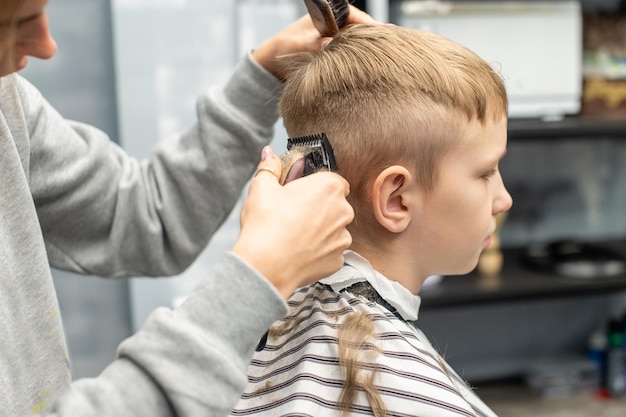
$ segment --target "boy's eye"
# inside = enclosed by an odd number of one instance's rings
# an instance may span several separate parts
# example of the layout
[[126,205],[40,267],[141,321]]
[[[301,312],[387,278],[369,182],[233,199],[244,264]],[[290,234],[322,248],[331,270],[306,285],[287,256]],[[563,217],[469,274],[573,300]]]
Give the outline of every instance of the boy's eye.
[[[16,23],[16,27],[22,27],[29,23],[38,19],[41,15],[41,13],[38,13],[24,18],[18,19]],[[3,20],[5,21],[0,21],[0,30],[6,30],[10,28],[11,26],[11,22],[9,21]]]
[[32,15],[18,20],[17,24],[19,28],[19,26],[23,26],[37,19],[41,16],[41,13],[37,13],[37,14]]
[[493,176],[498,171],[495,168],[490,170],[484,174],[482,176],[483,179],[487,180]]

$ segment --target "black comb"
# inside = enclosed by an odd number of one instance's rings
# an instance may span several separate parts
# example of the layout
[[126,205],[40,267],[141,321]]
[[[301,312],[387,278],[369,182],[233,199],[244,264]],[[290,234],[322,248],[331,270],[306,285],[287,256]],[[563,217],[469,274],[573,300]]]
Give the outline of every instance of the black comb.
[[328,0],[331,6],[335,20],[339,29],[343,28],[346,24],[346,21],[350,13],[350,5],[349,7],[350,2],[347,0]]
[[345,24],[350,11],[348,0],[303,0],[315,26],[323,37],[333,37]]
[[292,138],[287,138],[287,149],[288,151],[295,147],[299,147],[306,148],[306,152],[303,152],[305,165],[303,175],[305,176],[323,170],[335,172],[337,168],[333,150],[326,133],[320,133],[318,134],[310,135]]

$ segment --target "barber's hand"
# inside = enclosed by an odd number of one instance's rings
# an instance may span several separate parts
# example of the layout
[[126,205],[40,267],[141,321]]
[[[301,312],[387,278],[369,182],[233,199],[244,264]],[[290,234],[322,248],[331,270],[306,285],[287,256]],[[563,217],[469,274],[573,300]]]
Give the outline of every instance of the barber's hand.
[[[310,16],[307,14],[283,30],[266,41],[253,51],[253,57],[259,64],[278,78],[284,80],[286,75],[276,61],[276,57],[297,52],[309,52],[316,53],[320,51],[324,42],[333,38],[323,38],[314,26]],[[346,20],[346,24],[369,23],[377,23],[372,17],[354,6],[350,5],[350,13]]]
[[339,175],[328,172],[320,172],[295,180],[284,186],[278,183],[281,172],[281,161],[270,149],[266,146],[257,174],[250,183],[249,192],[241,213],[241,234],[231,251],[250,264],[268,279],[286,299],[298,288],[312,283],[337,271],[343,265],[343,251],[351,245],[352,240],[346,226],[353,221],[354,211],[345,198],[350,191],[348,183]]

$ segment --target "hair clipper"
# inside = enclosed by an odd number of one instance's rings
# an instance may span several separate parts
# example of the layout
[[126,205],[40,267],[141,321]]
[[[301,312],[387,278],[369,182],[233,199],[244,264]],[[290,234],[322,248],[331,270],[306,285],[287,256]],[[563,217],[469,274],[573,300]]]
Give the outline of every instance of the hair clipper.
[[287,139],[287,152],[280,156],[282,167],[282,174],[280,180],[280,184],[285,184],[296,179],[321,171],[336,172],[336,163],[333,150],[326,134],[323,133]]

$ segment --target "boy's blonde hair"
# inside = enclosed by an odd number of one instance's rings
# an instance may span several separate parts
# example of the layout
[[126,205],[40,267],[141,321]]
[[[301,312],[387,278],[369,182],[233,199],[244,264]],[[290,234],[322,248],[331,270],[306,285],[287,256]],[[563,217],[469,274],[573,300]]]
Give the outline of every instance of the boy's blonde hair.
[[351,232],[355,235],[355,226],[362,235],[375,223],[370,207],[369,182],[388,166],[401,164],[412,170],[420,185],[430,191],[437,180],[437,162],[450,147],[459,143],[464,128],[470,120],[476,119],[482,123],[499,120],[507,115],[507,98],[503,80],[490,65],[467,48],[436,34],[392,25],[371,24],[350,26],[344,29],[317,55],[300,55],[289,59],[292,72],[287,81],[278,107],[288,133],[292,137],[326,132],[334,149],[339,173],[351,184],[349,199],[356,212]]

